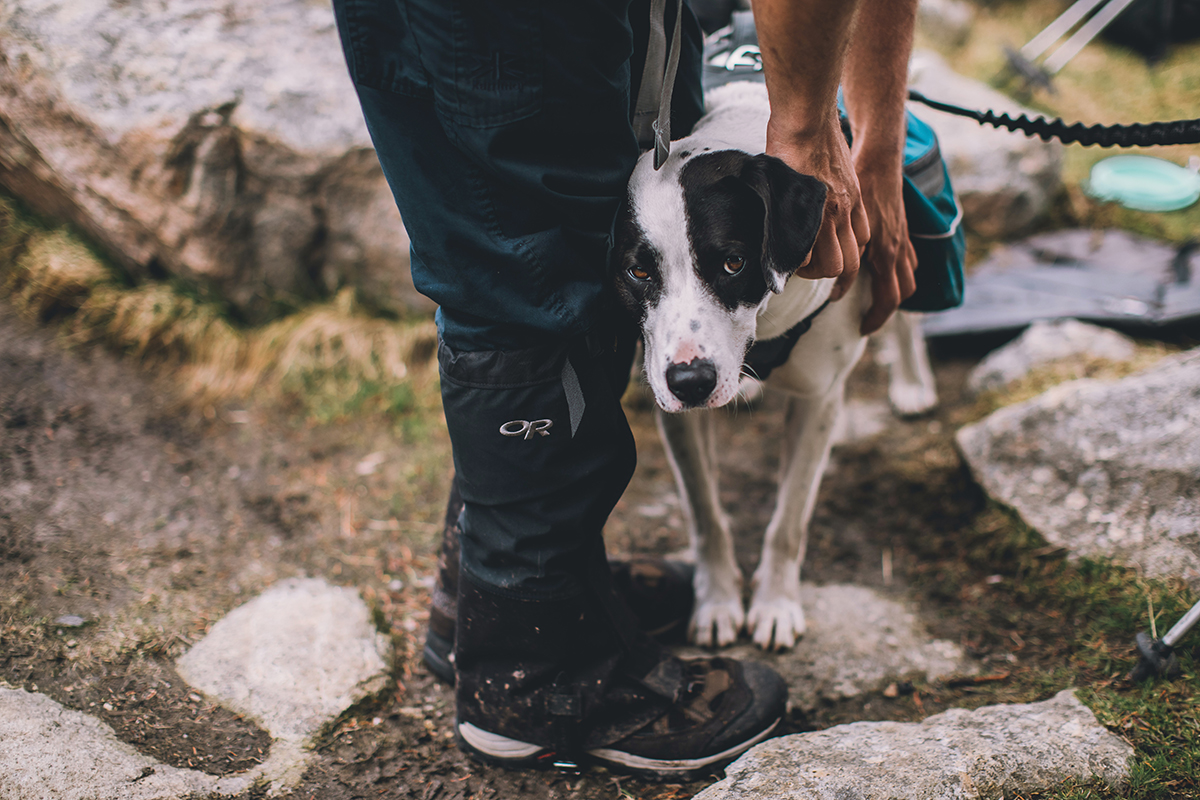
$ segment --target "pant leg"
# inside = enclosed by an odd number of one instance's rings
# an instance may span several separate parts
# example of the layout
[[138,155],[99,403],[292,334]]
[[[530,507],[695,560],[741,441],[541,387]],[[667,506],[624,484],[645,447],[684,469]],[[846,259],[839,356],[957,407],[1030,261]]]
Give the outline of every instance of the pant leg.
[[[444,402],[464,499],[462,567],[488,586],[536,594],[574,591],[573,562],[583,543],[596,537],[632,471],[633,445],[612,378],[623,372],[614,362],[606,263],[611,223],[639,150],[628,120],[640,41],[630,21],[630,0],[581,0],[567,4],[528,0],[503,4],[466,0],[339,0],[335,5],[343,44],[373,141],[412,241],[412,268],[415,287],[438,303]],[[681,69],[682,90],[676,89],[682,131],[698,119],[698,70]],[[527,438],[512,431],[547,420],[554,424]]]

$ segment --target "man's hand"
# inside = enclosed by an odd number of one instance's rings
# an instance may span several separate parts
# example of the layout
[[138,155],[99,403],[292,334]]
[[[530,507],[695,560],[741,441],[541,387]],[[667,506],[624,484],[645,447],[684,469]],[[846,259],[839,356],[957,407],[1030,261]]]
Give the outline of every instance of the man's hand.
[[754,0],[754,13],[771,111],[767,132],[766,152],[779,158],[800,173],[812,175],[826,184],[828,191],[822,224],[808,261],[795,274],[804,278],[837,277],[833,298],[839,298],[850,288],[858,272],[861,254],[871,233],[851,158],[836,113],[836,96],[860,0]]
[[914,272],[917,266],[916,254],[909,238],[902,193],[902,173],[900,164],[880,164],[857,153],[856,166],[867,217],[872,235],[869,246],[863,255],[863,262],[872,275],[872,303],[862,321],[861,332],[866,335],[877,331],[898,308],[901,301],[911,295],[916,289]]
[[864,335],[878,330],[914,290],[915,253],[909,240],[902,196],[902,170],[906,123],[905,105],[907,68],[916,16],[917,0],[862,0],[854,41],[846,58],[843,79],[844,96],[854,140],[853,158],[873,236],[864,260],[873,277],[872,303],[860,327]]
[[872,231],[848,147],[836,116],[832,115],[831,121],[823,125],[812,135],[795,135],[779,130],[780,126],[773,120],[768,124],[766,153],[780,158],[796,171],[819,178],[827,187],[826,202],[820,230],[808,259],[794,275],[809,279],[838,277],[831,299],[840,299],[852,286],[860,267],[860,257]]

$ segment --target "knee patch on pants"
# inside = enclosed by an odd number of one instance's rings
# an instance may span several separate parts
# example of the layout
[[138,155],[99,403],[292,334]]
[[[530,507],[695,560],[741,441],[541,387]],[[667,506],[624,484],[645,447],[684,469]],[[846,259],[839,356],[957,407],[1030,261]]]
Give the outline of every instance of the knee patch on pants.
[[455,455],[455,465],[464,502],[462,568],[483,584],[522,595],[565,595],[577,592],[581,563],[631,476],[636,460],[634,443],[611,380],[610,352],[598,351],[583,336],[570,342],[516,351],[455,351],[443,342],[439,347],[443,403]]

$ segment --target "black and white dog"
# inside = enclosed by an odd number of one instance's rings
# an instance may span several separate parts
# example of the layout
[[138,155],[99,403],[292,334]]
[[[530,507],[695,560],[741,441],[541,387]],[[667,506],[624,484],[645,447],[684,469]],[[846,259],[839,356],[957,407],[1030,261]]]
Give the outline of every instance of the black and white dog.
[[[617,289],[625,305],[639,319],[644,345],[644,371],[659,407],[658,423],[678,485],[696,565],[696,602],[689,635],[697,645],[720,646],[734,642],[744,625],[761,648],[790,648],[806,629],[800,594],[800,570],[805,552],[808,526],[843,401],[844,382],[866,347],[859,325],[870,302],[870,283],[865,269],[845,298],[827,305],[835,280],[788,279],[809,254],[821,221],[826,190],[820,180],[794,172],[781,161],[763,154],[769,109],[764,85],[741,81],[711,90],[706,98],[707,112],[690,136],[674,142],[668,160],[656,172],[650,152],[640,160],[630,180],[628,196],[617,221],[614,255]],[[783,363],[772,370],[764,385],[788,393],[778,501],[768,528],[748,614],[742,608],[742,577],[735,560],[728,520],[718,500],[716,446],[710,411],[734,401],[744,377],[744,364],[753,342],[781,341],[807,323],[811,324]],[[893,366],[890,390],[893,405],[902,413],[919,413],[937,402],[931,374],[916,322],[901,312],[888,326],[899,356]]]

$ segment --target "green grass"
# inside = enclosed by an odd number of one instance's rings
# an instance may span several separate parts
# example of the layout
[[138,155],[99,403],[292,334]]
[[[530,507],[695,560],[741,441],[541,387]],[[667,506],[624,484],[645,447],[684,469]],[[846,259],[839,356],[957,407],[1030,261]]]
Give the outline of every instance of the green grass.
[[955,612],[977,638],[967,644],[981,651],[1009,648],[1017,656],[1004,681],[971,688],[967,696],[936,686],[921,687],[934,701],[946,706],[1038,701],[1066,688],[1077,687],[1079,699],[1095,712],[1100,722],[1135,747],[1130,784],[1123,792],[1076,785],[1039,796],[1049,798],[1130,798],[1162,800],[1200,797],[1200,709],[1197,635],[1186,636],[1178,650],[1182,673],[1173,679],[1157,678],[1136,686],[1125,678],[1138,659],[1132,643],[1137,631],[1151,630],[1150,609],[1154,611],[1159,637],[1199,599],[1182,581],[1142,578],[1136,570],[1102,559],[1069,560],[1007,508],[989,502],[962,527],[913,542],[922,561],[917,582],[934,602]]
[[1156,681],[1126,692],[1115,692],[1093,688],[1081,693],[1081,699],[1093,709],[1102,723],[1121,734],[1136,747],[1137,757],[1131,776],[1128,796],[1136,798],[1192,798],[1200,796],[1200,702],[1196,692],[1196,661],[1188,658],[1183,675],[1174,681]]

